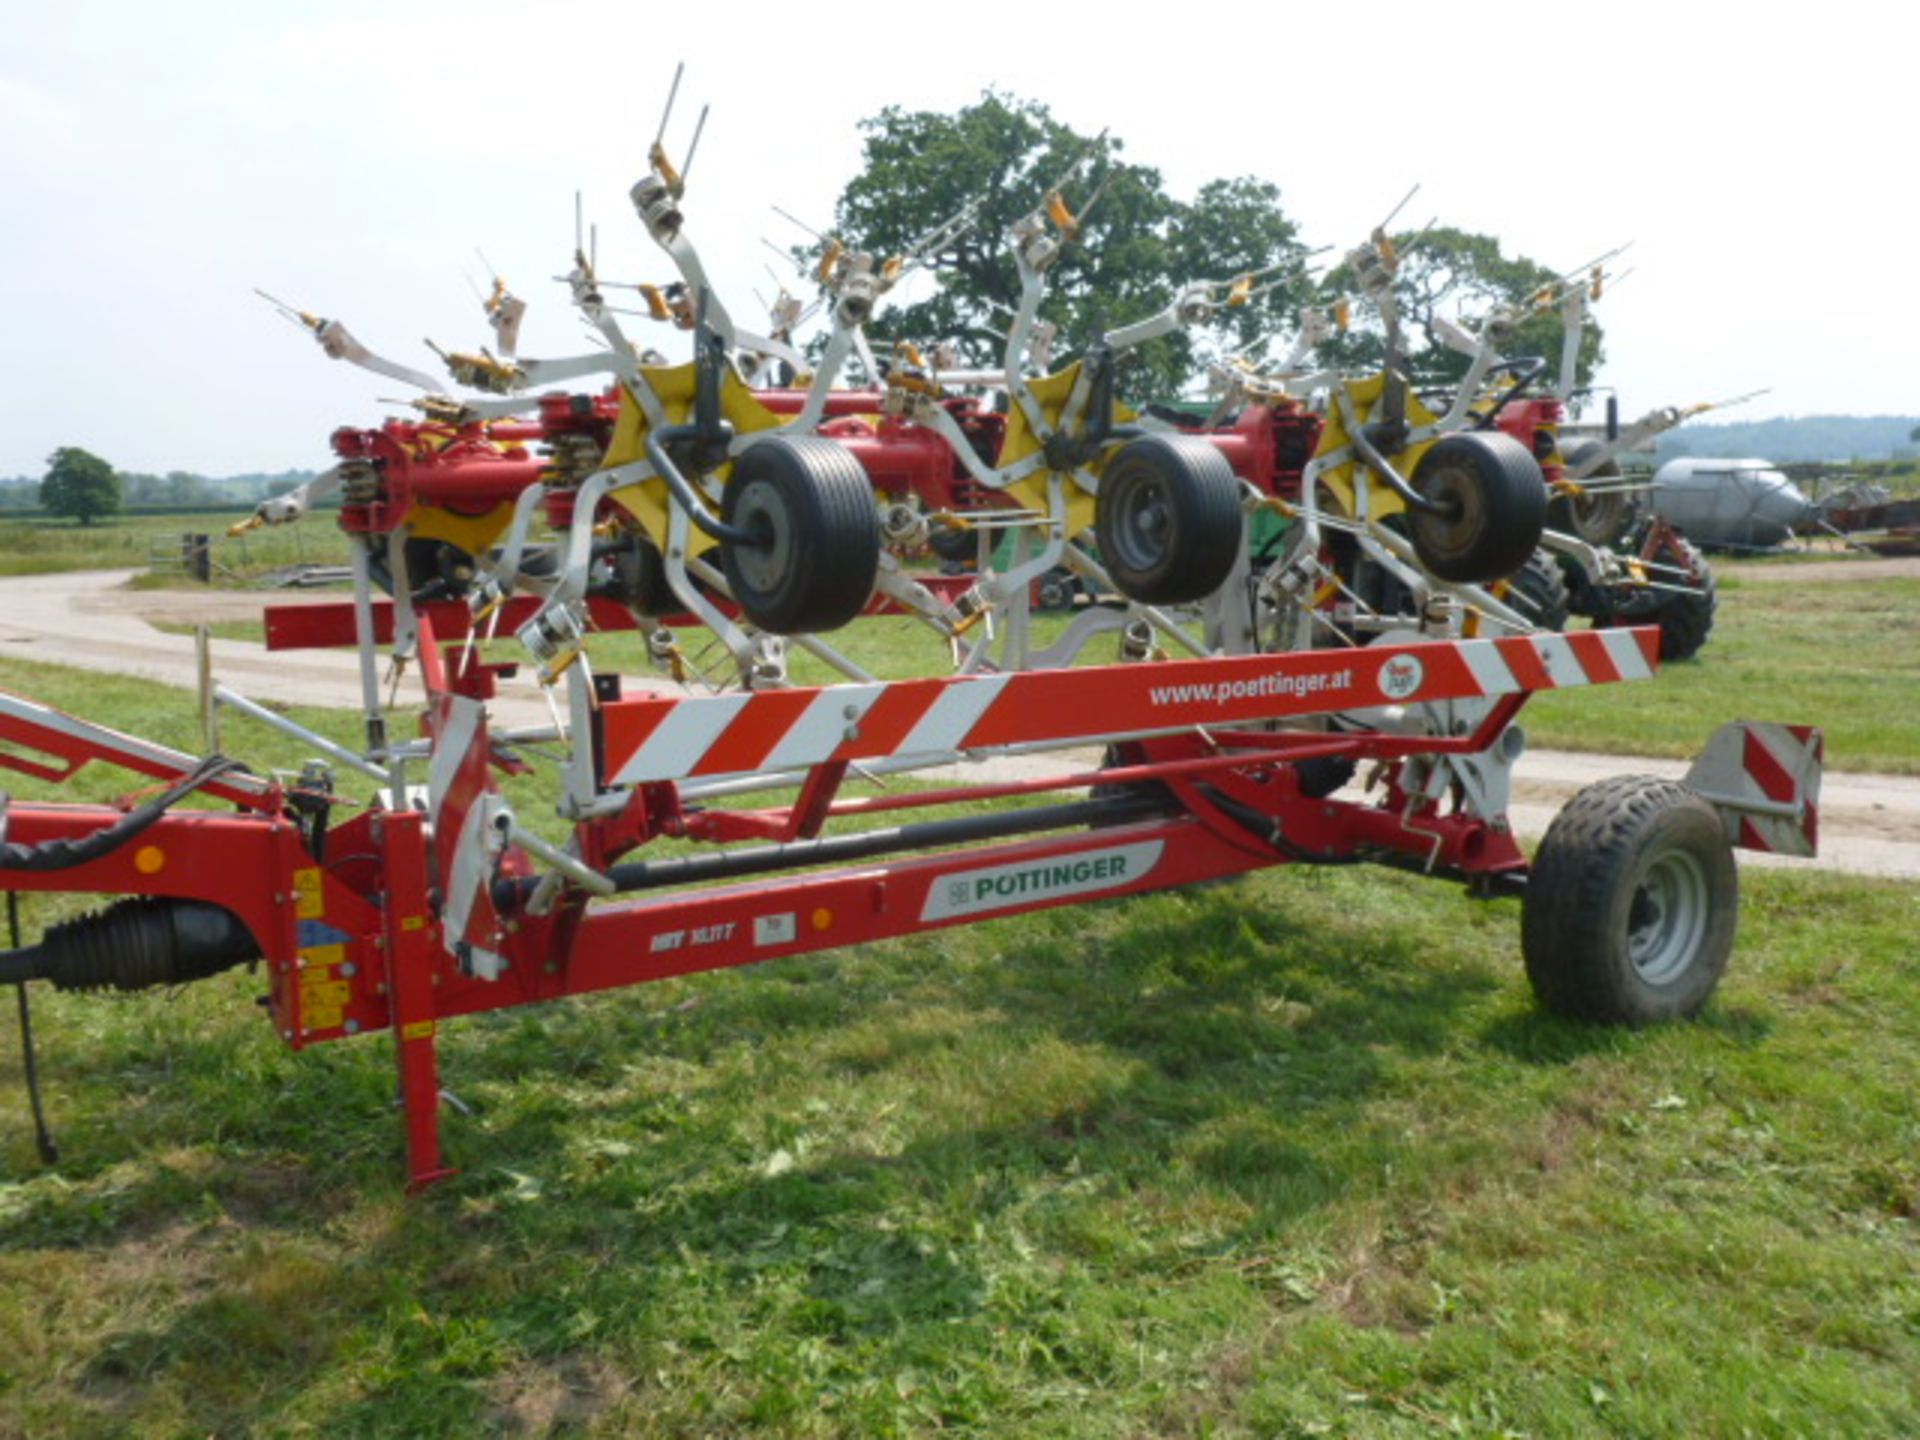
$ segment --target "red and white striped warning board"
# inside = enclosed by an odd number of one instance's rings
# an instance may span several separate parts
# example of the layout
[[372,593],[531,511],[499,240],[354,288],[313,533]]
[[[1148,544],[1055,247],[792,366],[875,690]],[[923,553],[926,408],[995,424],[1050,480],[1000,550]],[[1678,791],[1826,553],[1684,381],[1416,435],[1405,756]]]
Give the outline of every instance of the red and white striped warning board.
[[1727,825],[1729,841],[1737,846],[1763,852],[1811,857],[1817,853],[1819,790],[1823,757],[1823,733],[1816,727],[1742,721],[1725,725],[1715,734],[1687,774],[1685,784],[1720,809]]
[[471,698],[442,693],[434,696],[434,744],[428,782],[428,804],[435,835],[436,879],[443,896],[442,929],[444,945],[470,973],[492,979],[498,974],[499,918],[491,898],[491,885],[505,839],[495,823],[503,803],[491,790],[488,737],[483,704]]
[[943,754],[1019,744],[1066,744],[1422,702],[1453,700],[1648,678],[1657,667],[1658,629],[1644,627],[1471,640],[1375,644],[1371,647],[793,689],[682,699],[652,697],[606,703],[601,712],[599,771],[604,786],[792,769],[825,762]]

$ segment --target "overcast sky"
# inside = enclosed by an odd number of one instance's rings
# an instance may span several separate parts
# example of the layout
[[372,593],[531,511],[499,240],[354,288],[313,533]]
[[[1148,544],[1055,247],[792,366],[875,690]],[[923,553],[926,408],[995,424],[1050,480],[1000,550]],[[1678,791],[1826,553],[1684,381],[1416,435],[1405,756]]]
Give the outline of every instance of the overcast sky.
[[1015,29],[981,6],[666,7],[636,4],[71,3],[9,7],[0,54],[0,288],[6,322],[0,474],[39,474],[54,447],[83,444],[125,470],[226,472],[324,466],[332,427],[374,422],[397,385],[331,361],[251,294],[256,285],[333,318],[391,357],[437,371],[420,338],[471,347],[487,337],[466,277],[481,278],[476,245],[532,304],[521,352],[570,355],[583,347],[562,288],[576,188],[599,225],[603,275],[669,278],[627,202],[678,58],[689,67],[669,148],[679,155],[701,100],[714,103],[686,202],[688,225],[738,315],[768,288],[760,236],[791,241],[769,204],[821,221],[860,159],[856,122],[890,104],[949,111],[990,88],[1043,101],[1076,129],[1109,129],[1183,197],[1211,177],[1251,173],[1274,181],[1309,244],[1351,245],[1417,180],[1424,187],[1402,220],[1442,219],[1560,269],[1630,239],[1635,273],[1599,310],[1625,412],[1773,387],[1737,415],[1920,412],[1910,355],[1920,298],[1913,281],[1916,24],[1902,7],[1632,7],[1313,5],[1126,7],[1017,7]]

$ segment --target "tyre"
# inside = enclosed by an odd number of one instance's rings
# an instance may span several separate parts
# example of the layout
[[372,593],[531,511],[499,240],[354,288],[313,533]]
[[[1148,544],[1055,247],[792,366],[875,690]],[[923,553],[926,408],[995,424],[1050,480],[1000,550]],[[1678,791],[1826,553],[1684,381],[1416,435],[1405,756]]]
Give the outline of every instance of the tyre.
[[685,607],[675,594],[667,577],[665,559],[649,537],[635,533],[626,535],[605,553],[606,577],[604,583],[590,586],[588,593],[617,601],[646,616],[660,618],[685,613]]
[[1722,818],[1709,803],[1681,785],[1643,775],[1604,780],[1579,792],[1553,820],[1534,860],[1523,897],[1522,944],[1528,976],[1540,1004],[1559,1015],[1612,1024],[1642,1025],[1691,1016],[1703,1006],[1726,968],[1738,915],[1737,874]]
[[1357,772],[1357,763],[1351,756],[1335,755],[1322,755],[1294,762],[1296,777],[1302,796],[1311,799],[1321,799],[1333,794],[1349,782]]
[[[1611,548],[1621,541],[1634,524],[1635,508],[1632,496],[1622,490],[1577,496],[1555,494],[1548,503],[1547,525],[1554,530],[1573,535],[1598,548]],[[1569,472],[1604,447],[1602,442],[1591,438],[1569,441],[1560,448]],[[1616,480],[1623,474],[1617,458],[1611,458],[1585,478],[1589,480]]]
[[753,543],[723,543],[721,560],[732,592],[746,618],[762,630],[780,635],[830,631],[855,619],[872,595],[882,546],[873,490],[864,470],[845,447],[818,436],[782,436],[751,447],[735,461],[723,494],[722,519],[755,535]]
[[1563,571],[1551,552],[1536,550],[1510,579],[1505,602],[1540,629],[1559,632],[1565,630],[1571,611],[1571,601]]
[[1101,557],[1119,590],[1130,599],[1146,604],[1178,604],[1198,601],[1219,588],[1233,568],[1243,540],[1238,481],[1218,449],[1204,440],[1186,436],[1148,435],[1128,442],[1108,460],[1100,479],[1094,528]]
[[1657,625],[1660,631],[1660,654],[1663,662],[1689,659],[1697,655],[1709,639],[1717,613],[1717,591],[1712,573],[1705,559],[1693,558],[1699,574],[1698,589],[1683,593],[1649,590],[1636,590],[1608,596],[1604,614],[1596,616],[1595,625],[1605,627]]
[[1661,634],[1661,657],[1664,662],[1692,659],[1705,645],[1712,631],[1717,611],[1717,590],[1712,572],[1705,561],[1701,559],[1699,588],[1693,591],[1669,594],[1655,615]]
[[1058,568],[1040,577],[1033,582],[1033,603],[1035,608],[1044,612],[1055,612],[1070,609],[1079,587],[1072,573],[1064,568]]
[[1488,583],[1514,574],[1537,546],[1545,521],[1546,487],[1539,465],[1525,445],[1499,431],[1469,431],[1445,435],[1424,454],[1410,481],[1415,491],[1448,508],[1441,514],[1415,509],[1408,510],[1409,535],[1421,564],[1437,578],[1458,583]]
[[929,532],[928,545],[934,555],[942,561],[959,564],[971,564],[977,559],[978,541],[975,532],[934,525]]

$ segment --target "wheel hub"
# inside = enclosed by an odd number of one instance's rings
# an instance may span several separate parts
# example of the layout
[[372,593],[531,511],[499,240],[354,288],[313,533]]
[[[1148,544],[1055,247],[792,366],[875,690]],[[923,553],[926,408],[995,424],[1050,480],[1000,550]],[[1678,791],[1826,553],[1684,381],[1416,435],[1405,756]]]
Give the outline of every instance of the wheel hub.
[[1706,933],[1708,912],[1706,875],[1696,859],[1682,851],[1669,850],[1652,857],[1634,889],[1628,916],[1628,956],[1635,970],[1647,984],[1667,984],[1684,972],[1692,962]]

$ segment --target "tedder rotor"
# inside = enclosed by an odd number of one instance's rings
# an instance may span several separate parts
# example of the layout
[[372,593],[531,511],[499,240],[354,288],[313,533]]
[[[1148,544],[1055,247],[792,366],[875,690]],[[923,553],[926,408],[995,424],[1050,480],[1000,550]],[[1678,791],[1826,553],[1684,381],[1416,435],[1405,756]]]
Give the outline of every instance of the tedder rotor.
[[[261,775],[0,693],[0,765],[53,784],[98,761],[162,784],[131,806],[5,802],[0,891],[110,897],[0,957],[0,982],[121,992],[181,984],[260,962],[270,1023],[296,1050],[389,1030],[397,1051],[410,1185],[445,1177],[436,1035],[459,1016],[1296,864],[1381,863],[1521,900],[1521,950],[1541,1004],[1588,1020],[1639,1023],[1695,1014],[1729,962],[1737,908],[1733,847],[1813,853],[1822,737],[1810,727],[1738,722],[1715,735],[1683,785],[1628,776],[1576,795],[1529,859],[1507,813],[1523,705],[1540,690],[1653,682],[1662,654],[1658,623],[1556,633],[1518,604],[1518,573],[1544,539],[1616,579],[1596,547],[1545,528],[1558,469],[1592,460],[1557,447],[1558,403],[1526,410],[1502,375],[1500,316],[1483,326],[1465,382],[1429,407],[1392,362],[1374,376],[1311,372],[1325,317],[1309,314],[1284,377],[1245,376],[1205,423],[1131,410],[1114,396],[1117,357],[1244,301],[1263,271],[1185,286],[1159,313],[1100,334],[1058,371],[1040,307],[1049,265],[1080,228],[1056,187],[1006,236],[1023,288],[998,369],[965,372],[939,346],[875,356],[863,332],[886,292],[975,217],[942,220],[907,255],[879,259],[826,238],[817,274],[825,336],[811,353],[791,341],[800,310],[783,302],[767,337],[746,332],[721,301],[687,232],[684,173],[657,144],[630,200],[680,280],[638,289],[651,316],[690,336],[692,358],[674,365],[628,338],[584,240],[563,283],[603,348],[553,361],[518,354],[523,305],[498,281],[484,302],[495,348],[443,356],[464,397],[371,352],[335,322],[288,310],[333,355],[419,387],[423,417],[335,433],[333,470],[258,514],[272,524],[337,497],[354,558],[354,595],[337,604],[267,609],[269,649],[356,648],[365,743],[341,746],[209,680],[207,699],[298,738],[316,757],[296,776]],[[855,625],[908,627],[936,641],[929,673],[883,679],[849,657]],[[1033,587],[1061,569],[1105,596],[1044,646],[1028,628]],[[1392,328],[1391,249],[1378,231],[1353,268]],[[622,677],[591,647],[617,631],[638,632],[657,677]],[[535,820],[501,780],[542,773],[553,814]],[[786,670],[787,646],[804,647],[839,679],[800,686]],[[1275,547],[1250,548],[1246,521],[1266,512],[1289,522]],[[705,672],[676,637],[705,629],[726,660]],[[524,667],[547,709],[530,724],[516,714]],[[381,678],[405,665],[420,698],[399,706]],[[972,554],[970,574],[915,573],[923,561]],[[1092,664],[1091,639],[1118,632],[1118,655]]]

